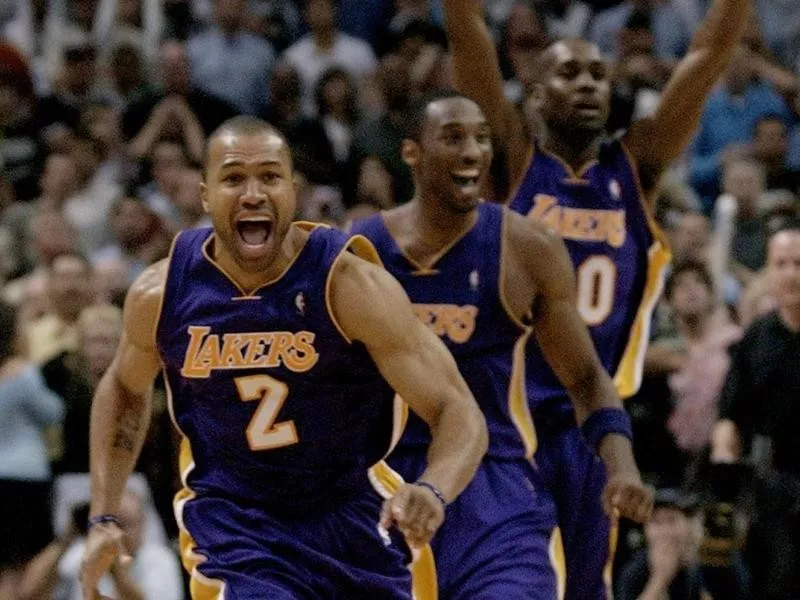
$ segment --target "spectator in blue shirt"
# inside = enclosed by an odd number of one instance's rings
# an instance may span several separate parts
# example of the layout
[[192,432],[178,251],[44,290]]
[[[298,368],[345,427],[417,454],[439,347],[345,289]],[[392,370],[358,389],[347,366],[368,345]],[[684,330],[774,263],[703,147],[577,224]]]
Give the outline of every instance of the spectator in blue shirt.
[[226,100],[243,113],[255,114],[269,102],[268,83],[276,56],[271,44],[243,29],[247,14],[245,0],[217,0],[215,7],[215,24],[190,39],[187,46],[193,85],[207,93]]
[[51,474],[45,432],[48,427],[59,424],[64,416],[64,408],[61,398],[49,391],[40,370],[20,357],[16,310],[11,306],[0,302],[0,593],[4,589],[14,590],[22,569],[28,561],[47,545],[51,538],[49,490]]
[[784,120],[787,126],[791,123],[792,115],[786,102],[773,85],[756,76],[746,51],[742,49],[732,60],[720,86],[709,97],[691,150],[690,163],[690,176],[692,184],[701,196],[706,210],[710,211],[718,194],[721,171],[724,162],[749,154],[747,143],[751,140],[756,124],[767,115],[775,115]]

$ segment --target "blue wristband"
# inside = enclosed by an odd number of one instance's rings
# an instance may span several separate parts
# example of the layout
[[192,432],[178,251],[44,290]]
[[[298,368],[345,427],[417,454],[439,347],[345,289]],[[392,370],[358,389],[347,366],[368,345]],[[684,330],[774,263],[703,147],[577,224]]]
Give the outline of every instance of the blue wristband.
[[629,415],[624,409],[618,408],[601,408],[591,413],[581,427],[584,438],[591,448],[597,451],[603,438],[607,435],[612,434],[617,434],[627,438],[632,441],[633,437],[632,423]]
[[429,490],[434,494],[444,507],[447,507],[447,502],[442,492],[437,488],[433,485],[427,482],[423,481],[416,481],[414,485],[425,488]]
[[104,515],[99,515],[89,518],[87,524],[87,530],[91,529],[93,526],[101,524],[111,523],[115,525],[120,528],[122,527],[120,519],[116,516],[111,514],[102,514]]

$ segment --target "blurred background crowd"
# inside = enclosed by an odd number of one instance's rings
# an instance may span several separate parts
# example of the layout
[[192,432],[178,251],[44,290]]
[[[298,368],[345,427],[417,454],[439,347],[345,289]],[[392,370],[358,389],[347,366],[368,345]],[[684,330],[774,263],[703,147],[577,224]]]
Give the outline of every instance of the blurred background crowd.
[[[204,140],[217,125],[239,112],[257,115],[280,127],[290,142],[300,180],[299,217],[339,225],[410,199],[413,184],[399,152],[405,107],[421,92],[449,85],[451,75],[440,5],[434,0],[5,0],[0,3],[0,468],[0,599],[78,599],[77,575],[88,494],[88,420],[93,389],[110,362],[122,329],[121,308],[129,284],[146,266],[166,256],[175,231],[208,224],[199,197]],[[769,573],[770,589],[754,598],[800,598],[796,572],[800,570],[800,443],[781,451],[797,458],[778,474],[771,462],[776,440],[792,438],[800,425],[800,407],[763,405],[766,423],[741,462],[713,461],[710,445],[724,388],[733,386],[731,353],[751,323],[776,307],[773,287],[764,272],[769,231],[800,212],[800,15],[796,0],[754,0],[755,14],[733,62],[708,101],[694,143],[663,181],[657,216],[673,243],[674,267],[654,322],[642,390],[627,404],[636,428],[636,456],[645,478],[659,490],[657,514],[644,530],[622,527],[614,576],[619,600],[636,599],[650,577],[667,579],[670,599],[743,599],[756,588],[751,572]],[[553,39],[580,36],[596,42],[614,67],[610,135],[653,112],[673,67],[682,56],[710,0],[484,0],[500,54],[508,93],[535,134],[538,118],[527,101],[535,55]],[[109,580],[121,598],[178,599],[186,594],[174,544],[177,532],[170,501],[179,484],[175,438],[162,388],[157,390],[151,432],[122,510],[135,563],[112,570]],[[770,360],[790,371],[775,387],[795,385],[800,365],[800,343],[796,334]],[[780,487],[779,500],[765,508],[758,487]]]

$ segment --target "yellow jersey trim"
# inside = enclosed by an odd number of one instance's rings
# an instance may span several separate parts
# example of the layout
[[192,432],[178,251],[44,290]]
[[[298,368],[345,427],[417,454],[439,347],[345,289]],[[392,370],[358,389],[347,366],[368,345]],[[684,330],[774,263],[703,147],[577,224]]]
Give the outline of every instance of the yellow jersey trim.
[[587,172],[599,162],[596,158],[588,161],[581,166],[577,171],[562,157],[556,153],[543,148],[539,148],[540,153],[553,159],[561,165],[567,175],[565,181],[570,183],[585,184],[589,183],[585,176]]
[[565,554],[561,532],[559,527],[555,527],[551,535],[548,551],[550,561],[556,580],[557,600],[563,600],[565,597],[567,571]]
[[613,600],[613,588],[612,583],[613,567],[618,543],[619,529],[618,519],[615,517],[612,522],[609,534],[609,556],[603,571],[603,580],[605,587],[607,600]]
[[645,354],[649,342],[652,314],[663,290],[667,268],[672,258],[670,247],[666,234],[657,224],[651,213],[639,176],[638,165],[635,158],[624,143],[620,142],[634,176],[641,204],[654,240],[648,251],[648,262],[645,286],[642,297],[629,337],[626,347],[613,379],[617,391],[621,398],[626,399],[635,394],[641,385]]
[[186,527],[183,518],[183,512],[186,504],[196,497],[196,493],[190,488],[187,481],[188,476],[195,466],[190,444],[188,438],[178,425],[174,411],[172,390],[164,367],[164,379],[166,390],[168,411],[171,419],[181,438],[179,456],[179,472],[183,488],[176,493],[173,502],[173,506],[179,533],[180,558],[183,566],[190,575],[190,595],[192,600],[224,600],[226,586],[224,581],[204,576],[197,568],[207,559],[196,551],[196,542]]
[[[438,583],[434,556],[429,544],[419,549],[412,549],[413,559],[412,563],[409,567],[412,574],[412,600],[438,600]],[[385,499],[390,499],[404,482],[403,478],[384,461],[380,461],[370,469],[368,473],[370,481],[378,494]]]
[[525,373],[526,346],[532,332],[530,327],[522,334],[515,344],[513,352],[512,369],[508,394],[508,408],[511,419],[522,439],[525,451],[525,455],[528,460],[532,460],[538,445],[538,441],[528,401]]
[[157,343],[158,331],[161,320],[169,275],[171,270],[174,251],[178,238],[182,234],[179,232],[174,236],[170,246],[169,252],[166,258],[167,264],[166,266],[162,292],[159,300],[156,318],[153,328],[153,347],[157,349],[158,345]]
[[514,314],[506,298],[505,290],[506,272],[507,234],[506,230],[507,226],[508,209],[503,207],[501,227],[500,255],[499,260],[498,293],[501,306],[508,317],[513,323],[523,331],[527,331],[531,328]]
[[355,235],[348,240],[334,260],[330,268],[326,279],[325,288],[325,303],[330,320],[347,343],[352,343],[351,338],[345,333],[340,324],[332,309],[331,294],[332,280],[338,264],[341,258],[347,251],[352,250],[355,255],[362,259],[377,265],[383,268],[383,263],[377,251],[371,242],[365,237],[361,235]]
[[440,271],[434,267],[448,254],[451,249],[475,229],[480,219],[479,211],[475,210],[475,221],[461,232],[438,251],[424,264],[413,258],[401,245],[391,231],[387,224],[385,217],[385,212],[381,212],[380,217],[387,233],[393,241],[395,246],[403,256],[416,270],[412,275],[420,276],[427,275],[436,275]]
[[[230,273],[214,260],[208,249],[210,245],[216,237],[216,233],[213,231],[203,243],[202,246],[202,253],[206,260],[227,279],[239,291],[240,296],[233,299],[242,300],[260,299],[257,293],[267,287],[276,283],[285,276],[300,256],[309,238],[307,238],[291,259],[283,271],[273,278],[261,284],[253,290],[247,291],[238,284]],[[291,226],[310,232],[319,227],[327,227],[322,224],[301,221],[293,222]]]

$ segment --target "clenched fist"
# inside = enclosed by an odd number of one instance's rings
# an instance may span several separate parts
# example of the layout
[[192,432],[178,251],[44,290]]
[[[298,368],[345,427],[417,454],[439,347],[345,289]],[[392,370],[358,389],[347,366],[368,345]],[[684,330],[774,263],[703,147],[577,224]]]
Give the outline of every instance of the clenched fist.
[[434,492],[426,487],[414,484],[403,484],[392,497],[385,501],[380,520],[380,525],[387,529],[395,525],[405,537],[407,542],[412,547],[417,548],[428,544],[444,520],[444,505]]
[[603,496],[604,507],[609,515],[617,515],[641,523],[649,520],[653,507],[653,493],[651,489],[643,484],[638,472],[628,473],[618,473],[609,477]]
[[603,495],[604,508],[609,515],[624,517],[640,523],[648,520],[652,512],[654,499],[653,490],[642,482],[640,474],[634,460],[630,441],[620,435],[610,434],[602,439],[598,452],[605,465],[608,479]]

